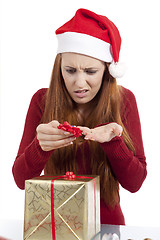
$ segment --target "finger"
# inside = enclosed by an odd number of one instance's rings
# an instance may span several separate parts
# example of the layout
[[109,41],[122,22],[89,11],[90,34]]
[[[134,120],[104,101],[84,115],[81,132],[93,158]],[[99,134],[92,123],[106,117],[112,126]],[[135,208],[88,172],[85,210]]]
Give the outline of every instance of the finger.
[[40,124],[37,128],[37,130],[36,128],[37,133],[41,134],[52,135],[64,135],[64,131],[60,129],[59,129],[56,127],[52,127],[51,124]]
[[66,143],[59,146],[54,146],[54,149],[53,146],[51,146],[45,145],[41,147],[43,151],[49,151],[53,150],[58,149],[69,146],[73,144],[73,141]]
[[90,140],[95,141],[95,137],[91,136],[85,136],[84,139],[86,140]]
[[93,128],[90,132],[85,135],[84,139],[86,140],[90,140],[95,141],[96,137],[95,132],[92,130],[94,130]]
[[77,126],[77,128],[78,128],[82,131],[86,130],[87,131],[91,130],[89,129],[91,128],[81,126]]
[[119,125],[118,125],[113,129],[113,133],[116,135],[114,136],[121,136],[122,134],[123,128]]
[[50,126],[56,128],[58,127],[60,123],[56,120],[54,120],[49,123],[47,124]]
[[51,150],[66,146],[70,145],[70,143],[71,145],[73,141],[76,140],[76,137],[70,137],[68,138],[63,139],[56,141],[39,141],[39,143],[41,147],[44,151],[44,149],[49,149]]
[[83,135],[85,135],[91,133],[91,129],[87,127],[83,127],[79,126],[78,127],[81,131]]
[[73,134],[65,135],[64,133],[60,134],[56,135],[58,134],[48,134],[41,133],[37,134],[37,139],[40,141],[57,141],[63,139],[65,139],[69,137],[73,136]]
[[52,135],[50,134],[55,134],[55,129],[50,126],[51,125],[45,124],[40,124],[36,129],[37,133],[49,134]]

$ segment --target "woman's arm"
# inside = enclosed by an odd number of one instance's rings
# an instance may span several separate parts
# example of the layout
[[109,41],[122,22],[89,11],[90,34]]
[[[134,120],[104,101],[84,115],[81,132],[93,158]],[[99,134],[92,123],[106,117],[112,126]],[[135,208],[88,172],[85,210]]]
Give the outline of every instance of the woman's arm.
[[41,89],[33,96],[30,104],[26,118],[24,130],[21,142],[17,156],[12,169],[15,181],[19,188],[24,189],[25,180],[35,177],[40,175],[50,157],[54,150],[63,147],[65,147],[73,143],[76,138],[73,134],[64,132],[63,130],[57,128],[59,124],[58,120],[54,120],[48,123],[44,124],[40,124],[44,108],[44,95],[46,91],[45,89]]
[[81,128],[87,139],[93,140],[99,142],[104,151],[105,152],[110,163],[115,176],[121,185],[126,189],[132,192],[136,192],[141,186],[147,174],[146,165],[146,160],[144,152],[143,144],[142,139],[141,128],[138,110],[136,100],[132,92],[124,88],[123,89],[123,102],[122,119],[123,123],[127,130],[133,142],[135,149],[135,156],[132,151],[128,149],[121,135],[122,130],[120,126],[115,123],[111,123],[101,126],[99,126],[93,129]]
[[146,177],[147,173],[146,164],[146,159],[144,151],[143,143],[142,138],[141,127],[139,115],[136,101],[135,97],[132,92],[124,88],[123,91],[123,102],[122,119],[123,123],[127,130],[133,142],[135,149],[135,156],[131,150],[129,150],[123,140],[122,136],[113,138],[113,140],[107,143],[102,143],[101,145],[107,155],[111,165],[114,173],[119,182],[123,187],[131,192],[135,192],[138,191]]
[[44,152],[41,148],[37,139],[36,134],[36,129],[40,122],[42,117],[44,106],[44,96],[46,92],[46,89],[41,89],[35,93],[31,100],[27,114],[25,122],[24,130],[17,156],[13,165],[12,171],[16,183],[19,188],[24,189],[25,185],[25,180],[40,175],[42,171],[52,152]]

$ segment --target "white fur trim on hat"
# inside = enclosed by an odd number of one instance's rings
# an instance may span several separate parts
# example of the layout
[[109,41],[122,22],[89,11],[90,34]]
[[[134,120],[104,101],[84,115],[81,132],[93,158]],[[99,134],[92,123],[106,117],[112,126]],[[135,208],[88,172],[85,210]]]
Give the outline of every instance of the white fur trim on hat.
[[103,61],[108,63],[113,61],[112,52],[111,48],[112,48],[110,44],[102,40],[92,36],[86,34],[74,32],[64,32],[66,33],[57,34],[58,42],[58,48],[57,53],[72,52],[73,52],[86,55]]

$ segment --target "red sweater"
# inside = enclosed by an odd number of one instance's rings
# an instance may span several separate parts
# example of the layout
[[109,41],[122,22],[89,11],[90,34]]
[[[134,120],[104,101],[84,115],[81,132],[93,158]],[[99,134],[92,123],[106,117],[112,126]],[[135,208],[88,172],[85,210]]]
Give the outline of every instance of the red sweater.
[[[126,127],[133,141],[136,151],[135,156],[126,146],[122,137],[114,137],[111,141],[100,144],[106,154],[115,175],[121,186],[131,192],[135,192],[139,190],[147,174],[145,156],[143,146],[141,131],[140,121],[135,97],[132,92],[125,88],[123,88],[123,105],[121,111],[121,115],[124,126]],[[47,89],[41,89],[35,93],[31,100],[26,118],[24,130],[18,153],[12,168],[14,178],[17,185],[20,189],[24,189],[25,184],[25,180],[35,177],[40,175],[53,151],[47,152],[43,151],[40,146],[36,136],[36,128],[39,124],[44,110],[44,96]],[[119,204],[113,209],[110,209],[104,202],[102,198],[100,203],[101,213],[101,224],[108,224],[121,225],[125,224],[124,217]],[[79,164],[79,174],[90,174],[91,165],[85,172],[81,167],[81,158],[80,154],[77,154],[77,161]],[[89,159],[89,152],[86,144],[86,159]]]

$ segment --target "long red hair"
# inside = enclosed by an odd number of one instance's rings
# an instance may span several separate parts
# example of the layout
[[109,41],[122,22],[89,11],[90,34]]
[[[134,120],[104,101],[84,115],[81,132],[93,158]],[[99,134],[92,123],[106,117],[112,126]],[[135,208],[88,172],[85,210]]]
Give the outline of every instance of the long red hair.
[[[133,143],[122,122],[120,113],[121,105],[121,91],[119,86],[117,86],[116,80],[109,74],[107,65],[104,74],[101,88],[94,99],[90,113],[86,118],[78,119],[77,115],[77,106],[68,93],[61,73],[61,56],[59,53],[56,58],[52,73],[50,85],[46,94],[44,114],[41,122],[46,123],[53,120],[57,120],[62,123],[66,120],[73,125],[77,125],[86,126],[93,129],[96,125],[111,122],[116,122],[123,127],[123,138],[128,148],[134,151]],[[92,168],[90,173],[96,175],[100,175],[101,189],[101,195],[105,200],[106,204],[113,206],[119,202],[119,185],[105,153],[103,151],[97,142],[87,141],[91,150],[91,164]],[[51,157],[45,167],[45,175],[59,174],[63,174],[67,171],[72,171],[77,174],[76,153],[77,149],[81,148],[82,160],[85,166],[84,144],[86,141],[82,138],[78,138],[73,145],[63,148],[54,151]]]

